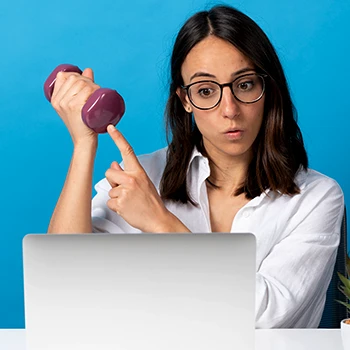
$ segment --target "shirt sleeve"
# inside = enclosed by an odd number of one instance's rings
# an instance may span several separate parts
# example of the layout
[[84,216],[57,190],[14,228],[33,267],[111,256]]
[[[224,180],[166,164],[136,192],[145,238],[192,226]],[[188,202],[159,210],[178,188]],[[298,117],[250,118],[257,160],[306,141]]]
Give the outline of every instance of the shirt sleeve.
[[[342,191],[339,186],[334,180],[326,178],[326,180],[313,183],[306,187],[300,195],[296,195],[292,201],[298,202],[292,216],[287,219],[285,228],[288,232],[271,250],[258,269],[256,280],[256,328],[314,328],[318,327],[324,307],[327,289],[331,279],[336,258],[337,250],[339,244],[341,224],[344,211],[344,200]],[[282,209],[280,215],[284,216]]]

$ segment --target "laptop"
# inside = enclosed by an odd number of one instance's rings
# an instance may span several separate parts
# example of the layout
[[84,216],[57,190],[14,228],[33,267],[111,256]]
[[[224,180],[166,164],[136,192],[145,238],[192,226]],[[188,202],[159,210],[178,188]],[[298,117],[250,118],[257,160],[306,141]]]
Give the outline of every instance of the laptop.
[[229,350],[238,349],[253,350],[255,335],[255,301],[256,243],[254,235],[249,233],[236,234],[215,233],[211,234],[91,234],[62,235],[58,234],[28,234],[23,240],[24,287],[25,297],[25,315],[27,350],[141,350],[145,349],[160,350]]

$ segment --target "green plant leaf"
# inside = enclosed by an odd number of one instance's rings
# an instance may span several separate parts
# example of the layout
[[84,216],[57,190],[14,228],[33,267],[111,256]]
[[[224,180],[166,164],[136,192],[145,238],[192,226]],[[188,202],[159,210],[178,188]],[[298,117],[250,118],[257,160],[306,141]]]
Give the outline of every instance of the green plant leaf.
[[350,276],[350,258],[348,254],[346,254],[346,268],[347,276]]
[[350,289],[347,288],[341,285],[342,286],[338,286],[338,290],[348,298],[346,299],[350,299]]
[[337,272],[338,276],[343,284],[344,284],[345,288],[350,289],[350,280],[348,280],[345,276],[344,277],[341,273]]
[[344,301],[334,300],[337,302],[343,305],[350,310],[350,304],[343,302]]

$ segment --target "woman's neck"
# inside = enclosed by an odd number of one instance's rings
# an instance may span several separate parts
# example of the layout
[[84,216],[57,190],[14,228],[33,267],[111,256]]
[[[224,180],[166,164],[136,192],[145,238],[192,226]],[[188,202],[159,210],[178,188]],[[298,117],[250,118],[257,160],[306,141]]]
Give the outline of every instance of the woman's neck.
[[244,154],[237,156],[233,156],[226,154],[218,153],[220,152],[207,152],[210,162],[210,175],[208,179],[208,182],[224,192],[230,193],[230,194],[234,193],[237,189],[243,185],[246,179],[249,164],[251,160],[252,156],[251,152],[247,152]]

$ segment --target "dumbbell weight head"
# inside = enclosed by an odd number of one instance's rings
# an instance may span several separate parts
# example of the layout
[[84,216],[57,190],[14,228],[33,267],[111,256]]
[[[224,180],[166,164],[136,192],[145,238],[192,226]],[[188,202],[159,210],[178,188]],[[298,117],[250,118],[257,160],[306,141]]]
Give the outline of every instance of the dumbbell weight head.
[[107,126],[111,124],[115,125],[119,122],[123,115],[125,111],[125,106],[123,98],[114,90],[105,88],[100,88],[93,93],[88,99],[82,109],[82,119],[86,125],[97,133],[103,133],[107,132]]
[[[111,124],[116,125],[122,117],[125,111],[125,104],[123,99],[115,90],[104,88],[100,88],[93,93],[88,99],[82,109],[82,120],[86,125],[97,133],[105,133],[108,125]],[[55,68],[44,83],[44,93],[49,102],[51,99],[56,79],[57,73],[61,71],[68,72],[75,72],[81,74],[82,72],[77,66],[66,64],[62,64]]]
[[49,102],[51,102],[51,98],[53,93],[54,87],[56,81],[56,77],[58,72],[75,72],[82,75],[82,71],[76,66],[68,64],[62,64],[58,66],[57,66],[48,77],[45,82],[44,85],[44,92],[45,96]]

